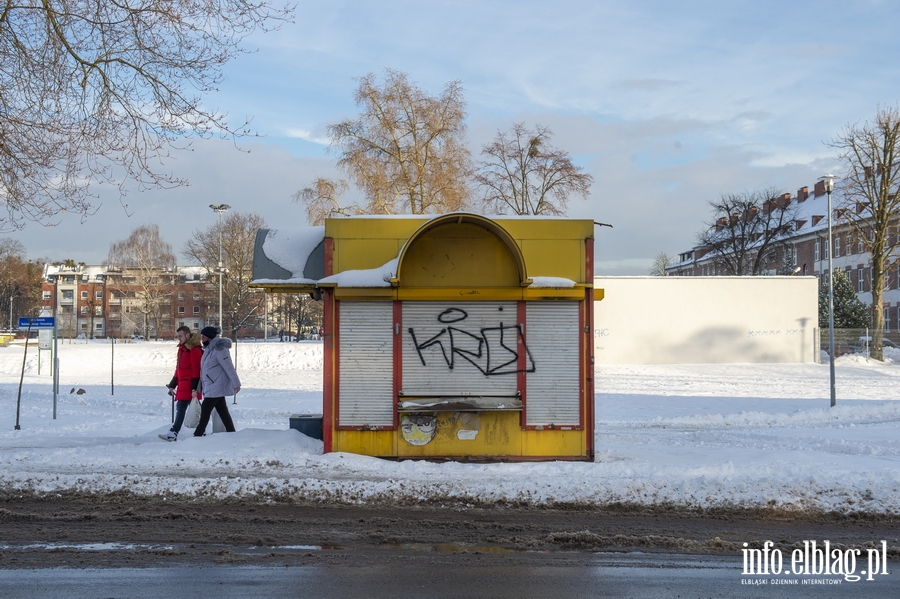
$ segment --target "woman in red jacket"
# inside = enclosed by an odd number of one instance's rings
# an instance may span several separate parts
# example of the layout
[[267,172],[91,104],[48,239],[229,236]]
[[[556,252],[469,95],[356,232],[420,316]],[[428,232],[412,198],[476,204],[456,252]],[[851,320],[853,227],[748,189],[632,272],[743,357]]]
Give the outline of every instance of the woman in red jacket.
[[186,410],[192,398],[192,392],[197,390],[200,377],[200,366],[202,355],[201,339],[199,335],[193,332],[186,326],[180,326],[175,333],[179,341],[175,374],[168,386],[170,395],[176,403],[175,420],[171,428],[167,433],[158,435],[162,439],[168,441],[176,441],[184,420]]

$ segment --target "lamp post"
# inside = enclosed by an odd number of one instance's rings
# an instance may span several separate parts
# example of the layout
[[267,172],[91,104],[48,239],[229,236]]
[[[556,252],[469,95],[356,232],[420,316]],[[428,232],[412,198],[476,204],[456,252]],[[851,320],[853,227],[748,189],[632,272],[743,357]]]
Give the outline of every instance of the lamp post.
[[834,187],[834,182],[835,176],[829,174],[818,179],[823,181],[827,197],[828,231],[827,245],[828,255],[828,270],[829,274],[828,285],[829,342],[830,374],[830,404],[832,408],[836,405],[835,377],[835,364],[834,319],[833,308],[834,310],[833,289],[834,276],[833,273],[833,245],[832,222],[833,218],[832,203],[832,194]]
[[211,204],[210,208],[214,210],[218,215],[219,243],[219,252],[217,270],[219,277],[218,312],[218,322],[220,334],[224,331],[223,322],[223,278],[224,272],[222,258],[222,215],[230,209],[230,205],[226,204]]

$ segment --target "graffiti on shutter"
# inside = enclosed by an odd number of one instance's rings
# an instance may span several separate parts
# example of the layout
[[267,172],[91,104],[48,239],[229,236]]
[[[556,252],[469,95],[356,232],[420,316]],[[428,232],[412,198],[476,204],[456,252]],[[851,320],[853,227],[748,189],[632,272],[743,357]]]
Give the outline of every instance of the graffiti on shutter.
[[[523,334],[517,323],[516,302],[421,302],[409,301],[403,303],[402,391],[405,396],[446,394],[451,395],[516,395],[519,353],[525,346],[519,343]],[[526,370],[534,370],[534,365],[530,356],[526,355]]]

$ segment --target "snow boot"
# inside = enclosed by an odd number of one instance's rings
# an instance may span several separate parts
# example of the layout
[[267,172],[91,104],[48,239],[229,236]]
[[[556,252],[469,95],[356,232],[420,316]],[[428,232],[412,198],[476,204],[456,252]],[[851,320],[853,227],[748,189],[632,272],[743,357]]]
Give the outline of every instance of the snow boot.
[[177,440],[177,433],[171,430],[163,434],[158,435],[159,438],[166,441],[173,442]]

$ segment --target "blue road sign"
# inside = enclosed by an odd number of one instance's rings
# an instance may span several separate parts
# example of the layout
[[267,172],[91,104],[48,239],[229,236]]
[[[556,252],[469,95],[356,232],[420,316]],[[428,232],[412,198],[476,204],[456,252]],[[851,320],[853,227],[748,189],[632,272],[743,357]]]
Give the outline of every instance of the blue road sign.
[[18,329],[29,329],[29,320],[31,329],[41,329],[54,328],[55,322],[55,317],[20,317],[18,323]]

